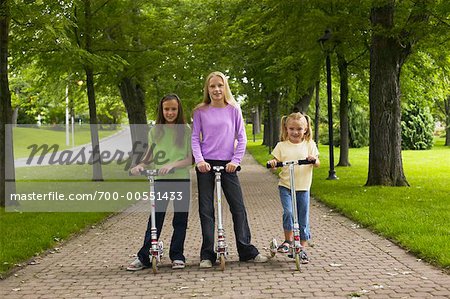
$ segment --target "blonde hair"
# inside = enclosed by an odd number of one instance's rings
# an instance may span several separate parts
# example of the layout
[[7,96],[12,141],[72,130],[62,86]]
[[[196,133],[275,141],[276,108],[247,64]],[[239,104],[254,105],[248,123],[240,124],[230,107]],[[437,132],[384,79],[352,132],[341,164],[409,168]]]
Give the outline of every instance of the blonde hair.
[[294,112],[287,116],[283,116],[281,119],[280,134],[280,141],[284,141],[288,140],[288,134],[286,126],[288,121],[291,120],[300,120],[303,118],[305,119],[307,124],[307,128],[305,133],[304,136],[304,140],[309,141],[310,141],[312,137],[312,130],[310,125],[311,121],[311,119],[308,115],[300,113],[301,112]]
[[229,85],[228,80],[225,75],[221,72],[217,71],[214,71],[207,76],[205,80],[203,91],[203,102],[198,105],[194,108],[197,109],[208,105],[211,103],[211,99],[209,95],[208,87],[210,79],[215,76],[219,77],[223,80],[225,92],[224,96],[225,100],[225,102],[233,106],[238,107],[239,107],[238,103],[236,101],[233,96]]

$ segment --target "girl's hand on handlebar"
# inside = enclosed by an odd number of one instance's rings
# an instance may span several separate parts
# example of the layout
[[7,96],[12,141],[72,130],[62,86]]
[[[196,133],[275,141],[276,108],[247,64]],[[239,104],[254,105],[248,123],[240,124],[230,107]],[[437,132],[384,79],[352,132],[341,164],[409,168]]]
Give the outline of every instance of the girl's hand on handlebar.
[[308,161],[312,161],[315,163],[311,164],[311,165],[318,167],[320,164],[320,163],[317,157],[313,156],[309,155],[311,156],[309,156],[306,158]]
[[130,169],[130,173],[135,176],[140,174],[141,171],[145,169],[144,168],[142,165],[138,165]]
[[272,168],[275,168],[278,161],[275,159],[274,159],[267,161],[267,163],[265,164],[270,164]]
[[158,170],[158,175],[165,175],[169,173],[174,167],[172,164],[168,164],[166,165],[165,165],[161,168]]
[[230,161],[227,165],[226,163],[225,171],[229,173],[235,172],[236,170],[239,165],[231,162]]
[[205,173],[210,171],[211,169],[211,165],[208,163],[204,161],[197,163],[196,167],[197,167],[200,172]]

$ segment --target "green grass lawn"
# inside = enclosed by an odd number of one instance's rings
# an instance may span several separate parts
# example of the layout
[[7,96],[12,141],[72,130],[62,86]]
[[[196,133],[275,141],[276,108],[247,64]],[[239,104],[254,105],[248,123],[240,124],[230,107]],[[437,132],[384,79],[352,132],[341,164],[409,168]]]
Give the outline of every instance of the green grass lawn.
[[65,239],[74,234],[82,231],[87,227],[105,218],[109,213],[6,213],[3,207],[0,211],[0,222],[1,232],[0,237],[1,241],[0,252],[0,278],[4,275],[6,271],[22,263],[24,263],[35,255],[40,254],[47,249],[55,247],[60,241]]
[[[61,241],[103,219],[112,213],[111,211],[101,212],[43,212],[39,213],[31,212],[5,212],[5,208],[0,208],[0,277],[17,264],[25,262],[35,255],[55,246]],[[73,189],[83,190],[89,191],[86,186],[92,177],[92,165],[74,165],[66,166],[52,165],[54,166],[26,167],[16,169],[17,184],[27,184],[32,187],[40,182],[32,182],[41,179],[54,182],[47,185],[51,188],[55,186],[55,181],[63,188],[68,185]],[[65,144],[65,131],[31,128],[14,128],[15,157],[26,157],[28,153],[27,146],[34,143],[59,144],[61,149],[67,148]],[[124,165],[120,166],[112,164],[103,167],[104,178],[115,186],[120,185],[116,182],[122,179],[128,175],[123,169]],[[75,137],[76,145],[90,143],[90,135],[89,126],[78,129]],[[100,131],[99,135],[101,139],[118,131],[109,130]],[[71,182],[70,184],[64,185],[64,181]],[[107,210],[101,206],[99,210]],[[108,210],[115,210],[114,206]],[[129,185],[129,181],[124,184]]]
[[[55,130],[48,127],[32,128],[34,127],[19,127],[21,126],[13,128],[13,134],[14,152],[15,158],[29,157],[30,151],[27,147],[33,144],[37,144],[39,145],[46,144],[51,145],[55,144],[59,145],[59,149],[62,150],[72,148],[72,136],[70,135],[69,141],[70,145],[66,146],[66,134],[65,130]],[[89,125],[80,126],[76,124],[74,132],[74,136],[75,146],[83,145],[91,142],[90,131]],[[99,130],[99,139],[104,138],[117,132],[117,130]]]
[[[39,254],[50,248],[58,246],[58,242],[62,241],[94,224],[115,212],[136,202],[125,197],[117,201],[107,200],[105,196],[102,201],[75,201],[71,202],[61,201],[30,201],[20,202],[19,206],[10,206],[0,209],[0,277],[17,264],[23,263],[35,255]],[[16,172],[17,182],[16,181],[17,193],[21,193],[28,189],[43,194],[48,191],[57,191],[61,193],[84,193],[93,194],[94,191],[105,190],[110,194],[115,191],[118,195],[135,194],[134,191],[148,191],[148,184],[146,178],[140,177],[129,177],[123,165],[111,164],[102,166],[104,182],[91,182],[92,165],[60,165],[18,168]],[[37,209],[41,211],[63,211],[61,212],[12,212],[16,210],[34,211]]]
[[[349,158],[352,167],[335,167],[339,180],[332,181],[327,180],[329,167],[328,146],[319,146],[321,167],[314,169],[314,177],[311,192],[315,198],[325,203],[332,208],[375,232],[392,240],[418,257],[448,270],[450,266],[450,188],[448,176],[450,172],[450,148],[443,146],[444,141],[442,137],[436,141],[432,150],[422,151],[402,151],[405,175],[411,187],[365,187],[368,171],[368,148],[350,149]],[[261,138],[253,143],[249,135],[248,151],[263,165],[271,157],[266,147],[261,145]],[[335,151],[335,160],[337,165],[339,155],[338,147]]]

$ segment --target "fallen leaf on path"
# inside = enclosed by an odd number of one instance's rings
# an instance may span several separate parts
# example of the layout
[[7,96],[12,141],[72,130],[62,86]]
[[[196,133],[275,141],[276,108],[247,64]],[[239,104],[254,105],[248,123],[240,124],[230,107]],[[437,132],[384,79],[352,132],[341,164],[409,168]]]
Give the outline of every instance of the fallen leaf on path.
[[382,285],[378,285],[376,284],[372,286],[374,289],[382,289],[385,287]]

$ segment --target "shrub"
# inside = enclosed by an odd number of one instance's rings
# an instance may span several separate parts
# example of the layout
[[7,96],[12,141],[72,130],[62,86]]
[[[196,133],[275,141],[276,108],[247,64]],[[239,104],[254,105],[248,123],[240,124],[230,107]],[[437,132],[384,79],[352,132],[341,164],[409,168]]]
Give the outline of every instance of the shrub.
[[429,108],[415,101],[408,104],[402,111],[402,118],[401,122],[402,132],[402,149],[417,150],[421,150],[430,149],[433,144],[434,121]]
[[350,145],[351,148],[360,148],[369,145],[369,130],[370,126],[369,119],[368,109],[365,109],[359,105],[350,102],[349,107],[349,123]]
[[[351,101],[349,103],[348,118],[349,116],[349,148],[360,148],[369,145],[369,117],[368,110],[366,110],[358,104],[356,104]],[[340,128],[339,119],[335,119],[333,125],[333,140],[336,147],[340,147]],[[320,140],[322,144],[327,145],[329,144],[328,139],[328,128],[324,123],[321,127],[321,131]]]

